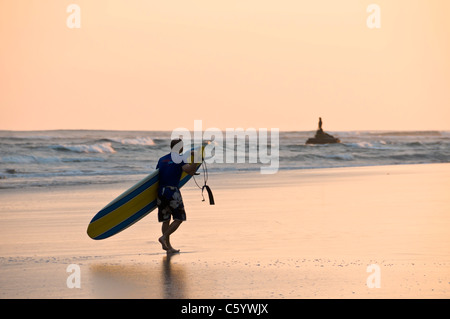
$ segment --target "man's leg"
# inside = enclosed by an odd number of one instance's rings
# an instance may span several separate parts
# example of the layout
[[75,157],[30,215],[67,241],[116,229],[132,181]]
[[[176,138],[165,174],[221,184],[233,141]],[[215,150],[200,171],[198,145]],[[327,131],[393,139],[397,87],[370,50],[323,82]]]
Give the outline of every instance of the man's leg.
[[181,220],[174,220],[170,225],[169,222],[163,222],[162,229],[163,236],[159,237],[159,241],[162,245],[164,250],[166,250],[169,252],[178,252],[180,251],[175,249],[171,246],[170,241],[170,235],[178,229],[182,222]]
[[[162,231],[163,236],[164,234],[167,230],[168,229],[170,224],[170,220],[162,222],[162,227],[161,229]],[[167,250],[169,250],[168,244],[171,245],[168,242],[168,239],[167,239],[164,241],[161,240],[161,237],[159,240],[162,246],[162,249]]]

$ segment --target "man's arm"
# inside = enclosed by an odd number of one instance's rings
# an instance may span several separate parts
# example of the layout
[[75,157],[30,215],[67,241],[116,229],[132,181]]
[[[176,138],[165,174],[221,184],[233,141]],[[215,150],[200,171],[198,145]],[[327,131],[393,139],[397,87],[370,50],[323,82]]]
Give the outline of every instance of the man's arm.
[[184,164],[182,167],[183,171],[190,175],[199,175],[199,173],[196,173],[197,164],[196,163],[193,163],[189,164]]
[[199,175],[199,173],[196,173],[198,163],[195,163],[195,151],[192,151],[191,154],[191,159],[192,163],[188,164],[184,164],[182,167],[183,171],[190,175]]

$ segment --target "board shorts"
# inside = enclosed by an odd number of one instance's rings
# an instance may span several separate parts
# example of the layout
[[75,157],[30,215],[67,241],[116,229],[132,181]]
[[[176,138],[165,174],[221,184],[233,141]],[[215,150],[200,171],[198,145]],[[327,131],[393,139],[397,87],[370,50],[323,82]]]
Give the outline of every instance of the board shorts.
[[180,191],[177,187],[167,186],[162,188],[161,193],[162,194],[158,194],[157,200],[158,214],[158,221],[163,222],[170,221],[171,217],[175,220],[186,221],[186,215],[183,202]]

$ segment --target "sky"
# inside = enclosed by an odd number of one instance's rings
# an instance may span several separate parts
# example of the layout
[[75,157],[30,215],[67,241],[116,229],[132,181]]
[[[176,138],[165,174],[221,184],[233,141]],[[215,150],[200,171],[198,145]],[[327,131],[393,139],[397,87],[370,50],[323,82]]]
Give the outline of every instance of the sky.
[[[322,116],[325,130],[337,131],[360,130],[450,130],[450,1],[442,0],[216,0],[68,0],[0,0],[0,130],[100,129],[121,130],[172,130],[179,127],[193,129],[194,120],[202,120],[203,128],[277,128],[281,130],[315,130],[318,118]],[[366,12],[370,4],[378,5],[380,15],[373,17],[374,11]],[[380,22],[380,28],[369,28],[367,20]],[[76,11],[67,10],[72,3],[80,8],[78,17]],[[79,27],[71,28],[67,21],[80,23]]]

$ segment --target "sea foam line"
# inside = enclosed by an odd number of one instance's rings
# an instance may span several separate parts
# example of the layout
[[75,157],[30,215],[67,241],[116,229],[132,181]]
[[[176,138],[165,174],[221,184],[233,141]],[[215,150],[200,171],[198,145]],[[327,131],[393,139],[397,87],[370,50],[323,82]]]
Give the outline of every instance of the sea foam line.
[[151,146],[155,145],[155,143],[153,139],[149,137],[138,137],[136,138],[110,138],[106,139],[114,142],[119,143],[126,145],[136,145]]
[[63,144],[50,146],[50,148],[61,151],[70,151],[80,153],[114,153],[116,152],[112,146],[111,147],[111,143],[99,143],[101,144],[85,145],[71,145]]

